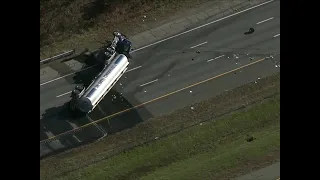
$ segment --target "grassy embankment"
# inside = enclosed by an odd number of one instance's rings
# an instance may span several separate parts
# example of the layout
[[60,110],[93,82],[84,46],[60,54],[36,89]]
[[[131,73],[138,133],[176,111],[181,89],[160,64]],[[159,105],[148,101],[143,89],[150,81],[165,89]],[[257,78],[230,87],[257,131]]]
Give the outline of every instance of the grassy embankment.
[[[248,84],[216,97],[191,106],[195,109],[190,111],[190,106],[161,117],[154,118],[131,129],[111,136],[95,144],[40,161],[41,179],[151,179],[226,179],[247,172],[249,168],[255,168],[262,167],[280,159],[280,74],[266,78],[262,79],[257,83]],[[248,137],[254,137],[251,142],[247,142]],[[234,111],[241,107],[245,109]],[[159,137],[156,141],[154,137]],[[152,141],[146,144],[147,141]]]
[[97,41],[103,42],[106,39],[110,39],[113,31],[118,30],[129,36],[158,26],[180,13],[184,13],[191,9],[201,6],[202,4],[211,0],[93,0],[40,0],[40,53],[41,58],[45,58],[61,52],[64,50],[77,49],[84,49],[91,46],[95,48],[102,46]]

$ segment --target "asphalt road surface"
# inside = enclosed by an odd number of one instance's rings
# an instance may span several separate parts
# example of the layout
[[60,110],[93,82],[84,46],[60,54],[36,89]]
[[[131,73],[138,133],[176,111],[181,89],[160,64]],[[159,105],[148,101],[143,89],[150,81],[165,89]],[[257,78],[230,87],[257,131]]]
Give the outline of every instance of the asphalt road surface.
[[267,167],[257,170],[237,178],[234,179],[237,180],[280,180],[280,162],[273,164]]
[[[86,117],[80,118],[74,118],[69,115],[66,104],[70,99],[70,93],[77,84],[87,84],[102,69],[98,66],[76,73],[69,74],[62,78],[52,80],[40,81],[40,156],[45,155],[54,151],[83,144],[101,137],[133,126],[152,117],[167,113],[190,104],[216,96],[222,92],[256,80],[260,77],[265,77],[280,71],[280,1],[275,1],[268,4],[188,33],[133,53],[133,57],[129,69],[93,112]],[[52,69],[67,72],[71,68],[63,63],[52,65]],[[254,33],[247,35],[243,34],[251,27],[255,29]],[[80,58],[80,62],[93,64],[92,60]],[[105,120],[101,119],[115,114],[119,114]],[[212,80],[203,83],[198,83],[209,78]],[[122,112],[129,108],[135,109],[123,113]],[[271,55],[274,58],[262,59]],[[100,119],[96,124],[92,122]],[[193,87],[185,88],[191,85]]]

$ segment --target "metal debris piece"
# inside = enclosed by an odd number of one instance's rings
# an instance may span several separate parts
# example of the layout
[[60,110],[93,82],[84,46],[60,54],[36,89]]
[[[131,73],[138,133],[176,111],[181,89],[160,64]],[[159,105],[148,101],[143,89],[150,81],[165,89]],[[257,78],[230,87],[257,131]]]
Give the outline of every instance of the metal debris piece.
[[269,59],[269,58],[273,59],[275,58],[271,55],[269,56],[268,56],[264,59]]
[[155,140],[159,138],[157,137],[155,137]]
[[122,83],[120,83],[120,86],[122,86]]
[[191,89],[189,92],[192,93]]
[[260,80],[260,78],[257,79]]
[[148,91],[145,90],[144,92],[146,93]]
[[144,15],[143,18],[146,18],[148,16]]
[[257,81],[254,82],[257,83]]
[[197,52],[196,50],[196,53],[200,53],[199,49]]
[[194,110],[194,107],[191,107],[192,110]]
[[238,54],[233,54],[233,55],[236,59],[240,58],[236,55]]
[[250,56],[250,60],[253,60],[255,58],[251,57]]

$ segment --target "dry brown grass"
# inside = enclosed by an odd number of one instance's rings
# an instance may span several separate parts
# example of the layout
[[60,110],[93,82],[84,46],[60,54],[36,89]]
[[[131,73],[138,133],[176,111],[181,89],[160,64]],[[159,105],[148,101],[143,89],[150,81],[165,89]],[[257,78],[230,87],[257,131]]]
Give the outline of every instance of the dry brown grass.
[[[40,0],[40,49],[42,58],[66,50],[76,48],[84,48],[90,44],[93,46],[98,46],[97,40],[102,41],[106,38],[111,38],[110,35],[114,30],[118,30],[128,35],[136,34],[153,26],[160,22],[164,18],[172,15],[179,11],[190,9],[210,0]],[[143,23],[142,20],[144,15],[148,16],[146,17]],[[155,22],[155,17],[158,20]]]

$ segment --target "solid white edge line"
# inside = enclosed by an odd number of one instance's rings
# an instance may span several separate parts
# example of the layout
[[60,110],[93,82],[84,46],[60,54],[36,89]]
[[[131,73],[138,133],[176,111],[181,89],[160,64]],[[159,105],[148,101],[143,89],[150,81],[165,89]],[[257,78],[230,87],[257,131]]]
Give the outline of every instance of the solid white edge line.
[[[97,66],[98,65],[93,65],[95,66],[91,66],[75,72],[67,74],[58,78],[51,80],[48,81],[41,84],[39,85],[41,86],[49,83],[63,78],[69,76],[78,72],[84,71],[89,69],[90,68]],[[129,72],[137,69],[142,67],[143,66],[140,66],[133,68],[126,71],[127,72]]]
[[146,48],[160,43],[167,40],[177,37],[182,35],[193,31],[201,28],[212,24],[228,18],[242,13],[250,10],[261,6],[272,2],[275,0],[271,0],[251,7],[249,8],[235,13],[221,18],[210,22],[197,27],[191,29],[178,34],[172,36],[151,44],[144,46],[133,51],[138,51]]
[[[234,16],[250,10],[264,5],[270,3],[274,1],[275,0],[269,0],[269,1],[253,6],[249,8],[235,13],[221,18],[210,22],[197,27],[183,32],[172,36],[148,45],[142,47],[134,50],[133,49],[132,53],[149,47],[160,43],[171,39],[182,35],[207,26],[220,21]],[[39,85],[41,86],[51,82],[55,81],[64,77],[69,76],[76,73],[76,72],[75,72],[67,75],[65,75],[61,77],[51,80],[41,84]],[[83,71],[84,70],[81,70],[77,72]],[[92,65],[91,67],[93,67]],[[88,68],[90,68],[89,66]]]
[[139,86],[142,87],[144,86],[155,82],[159,80],[157,79],[152,81],[151,81],[143,84]]
[[[142,67],[143,66],[139,66],[134,68],[133,68],[125,72],[126,73],[137,69]],[[56,97],[58,98],[62,96],[66,95],[72,92],[73,91],[69,91],[69,92],[64,93],[57,96]]]
[[199,46],[206,44],[208,42],[205,42],[201,43],[197,45],[190,47],[192,49]]
[[93,67],[98,66],[96,65],[92,65],[94,66],[87,67],[81,70],[67,74],[62,76],[55,79],[50,80],[39,85],[41,86],[49,83],[63,78],[71,75],[79,72],[87,70]]
[[275,35],[272,37],[276,37],[281,35],[279,34]]
[[271,17],[271,18],[266,19],[255,24],[260,24],[273,19],[275,17]]

